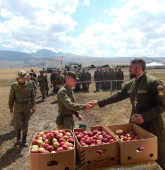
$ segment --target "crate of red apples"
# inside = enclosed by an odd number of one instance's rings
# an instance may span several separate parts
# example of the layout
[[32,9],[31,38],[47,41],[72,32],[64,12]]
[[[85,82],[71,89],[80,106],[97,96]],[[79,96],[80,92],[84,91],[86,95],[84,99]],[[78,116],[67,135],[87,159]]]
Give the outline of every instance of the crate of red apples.
[[119,163],[119,148],[117,139],[114,134],[109,131],[109,130],[102,126],[93,126],[95,127],[90,127],[90,131],[87,131],[82,128],[74,129],[74,133],[75,137],[79,160],[79,165],[81,168],[82,169],[87,169],[100,167],[113,165]]
[[108,130],[111,130],[116,136],[119,140],[120,152],[120,163],[123,164],[130,164],[143,162],[155,160],[157,159],[157,137],[154,135],[143,129],[137,125],[132,123],[127,124],[107,126]]
[[30,164],[31,170],[54,170],[75,169],[75,142],[73,134],[70,130],[66,129],[68,130],[53,130],[45,132],[40,132],[34,136],[29,149],[30,159]]

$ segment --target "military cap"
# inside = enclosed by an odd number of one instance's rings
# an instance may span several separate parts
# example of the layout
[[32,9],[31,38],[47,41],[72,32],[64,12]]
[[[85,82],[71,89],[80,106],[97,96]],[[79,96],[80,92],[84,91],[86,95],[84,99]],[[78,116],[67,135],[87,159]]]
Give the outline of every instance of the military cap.
[[27,78],[27,72],[24,70],[22,70],[18,72],[18,76],[25,78]]
[[68,71],[66,75],[67,76],[71,76],[73,79],[78,80],[79,80],[79,79],[76,73],[72,71]]

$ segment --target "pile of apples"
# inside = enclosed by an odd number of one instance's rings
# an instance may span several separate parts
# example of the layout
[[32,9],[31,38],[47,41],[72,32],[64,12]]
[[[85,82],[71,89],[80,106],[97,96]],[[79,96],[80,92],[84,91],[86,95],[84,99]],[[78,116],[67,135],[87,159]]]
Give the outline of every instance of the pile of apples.
[[54,153],[63,151],[70,150],[74,149],[74,137],[73,137],[71,132],[66,130],[52,130],[48,132],[39,132],[32,141],[31,144],[30,152],[33,153]]
[[97,129],[94,129],[94,130],[87,132],[89,131],[85,131],[79,132],[78,131],[74,132],[76,137],[79,142],[81,146],[92,146],[104,144],[110,143],[116,141],[116,139],[112,136],[103,130],[101,131]]
[[130,141],[135,140],[144,139],[144,137],[140,135],[138,135],[132,130],[130,131],[120,133],[116,133],[116,136],[122,141]]

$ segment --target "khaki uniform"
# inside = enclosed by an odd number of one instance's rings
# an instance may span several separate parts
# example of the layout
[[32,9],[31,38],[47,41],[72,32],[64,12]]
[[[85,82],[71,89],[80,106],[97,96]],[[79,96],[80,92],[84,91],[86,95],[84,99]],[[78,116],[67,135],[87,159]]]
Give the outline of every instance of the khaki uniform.
[[47,76],[43,75],[39,75],[37,80],[38,80],[40,88],[40,90],[42,95],[43,101],[45,98],[45,96],[47,92],[47,88],[48,84]]
[[12,109],[14,106],[14,128],[15,132],[17,135],[21,133],[21,126],[23,130],[23,135],[26,135],[28,131],[28,122],[30,118],[30,110],[35,104],[34,98],[35,96],[33,86],[28,83],[23,84],[16,82],[12,84],[11,87],[10,91],[8,104],[10,109]]
[[79,104],[75,103],[75,100],[73,92],[68,86],[64,85],[65,86],[61,87],[57,94],[58,110],[58,114],[63,116],[63,123],[61,125],[57,125],[58,129],[69,129],[73,130],[74,126],[74,122],[73,115],[76,115],[74,116],[79,117],[79,113],[76,111],[85,110],[86,108],[86,106],[82,104]]
[[99,91],[100,86],[100,82],[98,81],[101,81],[101,72],[98,70],[97,69],[94,73],[94,81],[96,81],[96,86],[95,84],[96,90],[97,91]]
[[[164,170],[165,168],[165,130],[161,114],[165,111],[165,90],[164,86],[160,80],[159,80],[155,77],[145,74],[144,74],[137,80],[134,78],[129,81],[122,89],[115,94],[111,96],[106,99],[100,100],[98,103],[100,107],[102,107],[108,104],[114,103],[120,101],[129,97],[132,104],[132,110],[131,115],[135,113],[141,114],[144,120],[144,123],[138,125],[157,136],[158,138],[158,162]],[[136,102],[135,104],[135,98],[137,98]]]

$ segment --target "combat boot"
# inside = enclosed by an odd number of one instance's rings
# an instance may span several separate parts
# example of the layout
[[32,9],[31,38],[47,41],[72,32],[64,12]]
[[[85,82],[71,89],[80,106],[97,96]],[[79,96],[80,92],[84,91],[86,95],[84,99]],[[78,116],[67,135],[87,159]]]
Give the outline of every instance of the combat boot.
[[21,141],[20,140],[21,134],[18,134],[17,136],[17,140],[16,145],[20,145]]
[[23,135],[22,141],[21,145],[24,147],[27,147],[28,145],[26,139],[27,135]]

